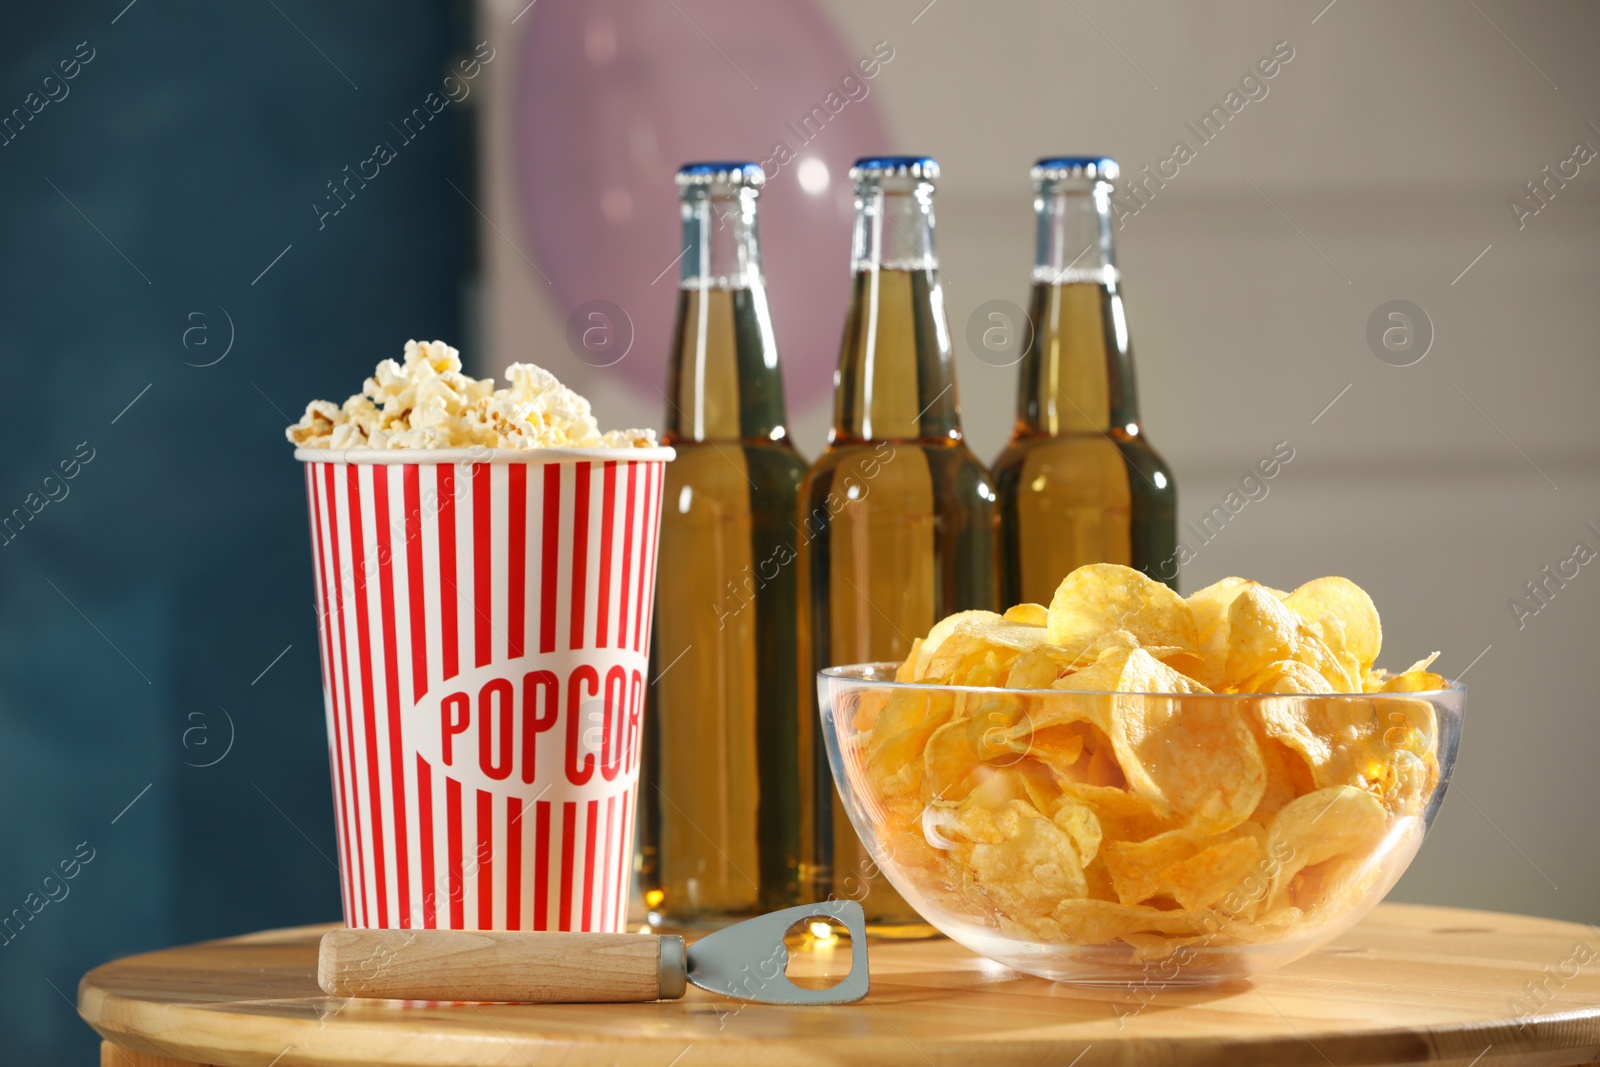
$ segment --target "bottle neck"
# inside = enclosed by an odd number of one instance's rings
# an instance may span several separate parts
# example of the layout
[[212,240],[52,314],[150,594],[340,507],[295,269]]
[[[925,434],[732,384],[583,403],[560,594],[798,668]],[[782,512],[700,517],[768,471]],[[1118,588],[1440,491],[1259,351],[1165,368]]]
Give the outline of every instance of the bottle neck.
[[787,436],[783,384],[761,267],[755,189],[741,188],[711,195],[703,188],[686,190],[681,206],[683,249],[673,358],[671,362],[665,437],[670,442],[764,438],[778,442]]
[[1037,237],[1030,316],[1035,334],[1020,367],[1017,424],[1018,434],[1051,436],[1076,432],[1116,433],[1137,436],[1140,430],[1131,351],[1115,255],[1109,182],[1045,183],[1036,197]]
[[834,422],[829,441],[900,440],[960,440],[962,436],[955,385],[953,355],[934,243],[933,185],[925,180],[896,186],[863,181],[858,185],[852,251],[852,295],[846,321],[836,385]]
[[880,269],[937,271],[938,263],[934,243],[933,185],[927,181],[901,186],[863,183],[858,187],[852,243],[852,271],[857,272]]
[[1086,282],[1115,286],[1120,278],[1116,265],[1110,200],[1112,188],[1109,182],[1063,182],[1043,183],[1035,198],[1036,224],[1036,254],[1033,278],[1036,283],[1063,284]]
[[710,193],[705,186],[686,189],[680,203],[684,255],[680,261],[680,288],[748,288],[760,284],[762,276],[757,225],[757,189],[745,187]]

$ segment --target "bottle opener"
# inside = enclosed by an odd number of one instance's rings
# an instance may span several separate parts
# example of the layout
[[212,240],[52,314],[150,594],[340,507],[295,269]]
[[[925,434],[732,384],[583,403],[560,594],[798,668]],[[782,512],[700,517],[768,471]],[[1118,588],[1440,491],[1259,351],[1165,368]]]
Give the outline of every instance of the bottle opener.
[[[323,935],[319,953],[318,983],[330,996],[422,1000],[536,1003],[640,1002],[681,998],[688,982],[715,993],[761,1004],[825,1005],[857,1002],[868,994],[869,978],[864,913],[857,901],[833,900],[776,911],[726,927],[687,945],[681,936],[611,933],[340,929]],[[836,920],[850,932],[852,957],[849,975],[829,989],[809,989],[795,985],[786,974],[789,955],[783,936],[792,925],[811,918]]]

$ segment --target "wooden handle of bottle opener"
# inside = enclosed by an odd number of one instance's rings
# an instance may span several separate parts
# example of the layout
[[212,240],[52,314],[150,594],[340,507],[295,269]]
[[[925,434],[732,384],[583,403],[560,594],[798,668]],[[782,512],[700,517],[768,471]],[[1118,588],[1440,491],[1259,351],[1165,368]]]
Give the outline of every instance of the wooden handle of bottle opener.
[[640,1002],[681,997],[685,983],[685,951],[683,939],[639,934],[347,929],[327,932],[320,943],[318,983],[330,996],[422,1000],[545,1003]]

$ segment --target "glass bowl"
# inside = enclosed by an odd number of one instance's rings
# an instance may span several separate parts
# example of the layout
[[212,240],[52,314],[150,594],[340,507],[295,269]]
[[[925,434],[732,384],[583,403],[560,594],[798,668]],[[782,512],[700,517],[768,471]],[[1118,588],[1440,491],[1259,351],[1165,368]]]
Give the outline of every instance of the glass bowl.
[[1054,980],[1099,983],[1202,984],[1265,972],[1307,954],[1346,930],[1380,901],[1408,866],[1439,809],[1457,755],[1466,690],[1459,682],[1439,691],[1340,695],[1134,694],[984,688],[895,682],[896,663],[830,667],[818,679],[823,730],[835,784],[859,836],[876,865],[929,924],[975,952],[1014,969]]

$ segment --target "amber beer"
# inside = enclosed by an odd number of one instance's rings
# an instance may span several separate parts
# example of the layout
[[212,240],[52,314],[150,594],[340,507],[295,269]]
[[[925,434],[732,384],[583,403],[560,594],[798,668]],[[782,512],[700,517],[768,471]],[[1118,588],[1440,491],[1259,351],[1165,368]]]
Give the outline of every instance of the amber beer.
[[851,826],[833,787],[818,726],[814,672],[829,665],[905,659],[915,638],[951,611],[995,607],[994,495],[987,473],[963,441],[950,340],[933,241],[935,161],[917,156],[860,159],[850,173],[856,192],[852,290],[837,375],[833,423],[827,448],[807,473],[801,492],[799,572],[801,584],[803,787],[807,792],[804,873],[811,896],[859,898],[874,932],[887,935],[927,933],[917,916],[873,867]]
[[1119,171],[1114,160],[1095,157],[1042,158],[1033,168],[1037,237],[1030,311],[1033,337],[1020,364],[1016,421],[1011,441],[993,466],[999,500],[1001,599],[1006,604],[1028,601],[1048,604],[1061,578],[1080,565],[1104,561],[1131,566],[1173,587],[1177,587],[1176,490],[1171,471],[1146,439],[1139,417],[1130,342],[1113,245],[1111,192]]
[[795,511],[805,464],[788,437],[783,384],[761,268],[756,214],[763,170],[748,162],[687,165],[678,172],[684,247],[664,435],[679,457],[666,470],[661,541],[641,795],[641,883],[653,922],[679,927],[704,927],[797,903],[800,810],[797,710]]

